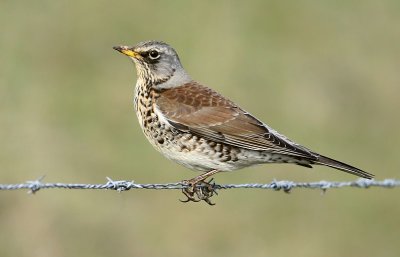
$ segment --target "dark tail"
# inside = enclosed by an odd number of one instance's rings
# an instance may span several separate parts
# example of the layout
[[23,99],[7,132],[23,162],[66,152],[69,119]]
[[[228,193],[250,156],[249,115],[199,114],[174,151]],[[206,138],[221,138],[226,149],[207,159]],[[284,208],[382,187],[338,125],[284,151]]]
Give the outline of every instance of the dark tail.
[[357,176],[368,179],[373,179],[374,175],[357,168],[349,165],[345,163],[320,155],[319,154],[318,160],[314,163],[317,164],[328,166]]

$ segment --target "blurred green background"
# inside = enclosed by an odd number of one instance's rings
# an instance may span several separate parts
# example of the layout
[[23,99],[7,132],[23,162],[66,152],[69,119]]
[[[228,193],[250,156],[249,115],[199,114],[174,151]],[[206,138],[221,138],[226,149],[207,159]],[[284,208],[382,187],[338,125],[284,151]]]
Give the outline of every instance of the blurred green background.
[[[111,49],[116,44],[131,44],[150,39],[164,40],[174,46],[192,77],[224,94],[283,134],[308,147],[376,174],[376,179],[399,177],[400,40],[400,2],[395,0],[337,1],[93,1],[61,0],[16,1],[1,0],[0,9],[0,183],[19,183],[46,175],[45,182],[104,183],[106,175],[116,180],[134,180],[138,183],[167,183],[193,177],[195,173],[169,161],[153,150],[142,134],[134,113],[132,101],[136,74],[130,60]],[[325,195],[317,190],[296,190],[290,194],[280,192],[253,190],[236,190],[222,191],[212,200],[218,204],[212,208],[204,203],[181,204],[177,198],[184,198],[179,191],[150,191],[141,190],[118,193],[113,191],[51,190],[42,191],[33,196],[23,191],[0,191],[0,256],[53,256],[395,256],[399,256],[400,210],[398,189],[330,189]],[[216,175],[217,183],[269,183],[272,179],[302,181],[336,180],[341,181],[357,179],[351,175],[319,166],[311,170],[292,165],[264,165],[235,172]]]

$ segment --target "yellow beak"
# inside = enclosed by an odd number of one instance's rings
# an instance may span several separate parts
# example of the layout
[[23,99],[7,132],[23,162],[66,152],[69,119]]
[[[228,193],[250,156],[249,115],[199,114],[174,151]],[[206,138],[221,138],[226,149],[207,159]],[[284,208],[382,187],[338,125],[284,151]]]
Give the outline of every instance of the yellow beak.
[[126,46],[114,46],[113,49],[118,51],[130,57],[136,58],[140,56],[137,52],[133,51],[130,47]]

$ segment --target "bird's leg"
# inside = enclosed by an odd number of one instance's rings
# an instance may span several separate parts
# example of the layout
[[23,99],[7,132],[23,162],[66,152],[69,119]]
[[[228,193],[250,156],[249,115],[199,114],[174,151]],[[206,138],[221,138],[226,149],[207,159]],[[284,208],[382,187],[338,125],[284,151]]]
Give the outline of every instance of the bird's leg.
[[179,200],[182,202],[187,202],[191,201],[196,202],[203,200],[209,204],[210,205],[215,205],[208,199],[213,196],[214,192],[216,193],[213,187],[213,185],[208,182],[202,181],[197,184],[192,187],[192,186],[182,189],[182,191],[187,198],[186,200]]
[[209,204],[210,205],[214,205],[208,198],[212,197],[215,191],[213,185],[213,184],[209,183],[213,180],[212,179],[208,182],[204,181],[208,178],[219,172],[218,170],[211,170],[189,180],[186,180],[182,181],[184,185],[188,186],[182,190],[183,194],[188,198],[185,200],[180,200],[183,202],[187,202],[191,201],[196,202],[203,200]]

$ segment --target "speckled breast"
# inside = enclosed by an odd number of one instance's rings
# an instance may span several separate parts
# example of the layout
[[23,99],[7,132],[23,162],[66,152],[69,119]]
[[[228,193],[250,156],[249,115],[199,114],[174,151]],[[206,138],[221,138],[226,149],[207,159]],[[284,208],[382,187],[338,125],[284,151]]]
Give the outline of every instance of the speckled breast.
[[217,169],[223,171],[235,170],[249,165],[246,161],[242,159],[243,155],[241,149],[224,144],[212,141],[199,137],[188,132],[183,132],[174,128],[168,123],[158,116],[155,110],[156,99],[159,97],[159,93],[154,90],[148,90],[143,85],[137,84],[134,101],[136,113],[141,127],[146,137],[152,145],[166,157],[182,165],[191,169],[203,171],[208,171],[212,169]]

